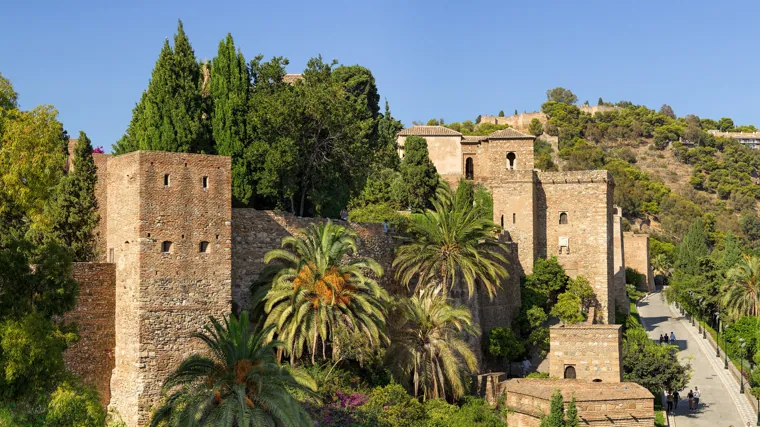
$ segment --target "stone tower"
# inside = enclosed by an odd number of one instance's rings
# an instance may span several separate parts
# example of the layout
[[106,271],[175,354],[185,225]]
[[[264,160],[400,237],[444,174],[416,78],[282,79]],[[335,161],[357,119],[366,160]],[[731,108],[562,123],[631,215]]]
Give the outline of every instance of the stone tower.
[[128,426],[147,425],[152,408],[158,401],[162,382],[184,357],[203,349],[201,342],[190,337],[206,324],[209,316],[221,317],[231,312],[231,210],[230,157],[204,155],[138,151],[108,159],[107,260],[114,263],[116,271],[115,344],[115,366],[111,380],[111,408],[117,410]]

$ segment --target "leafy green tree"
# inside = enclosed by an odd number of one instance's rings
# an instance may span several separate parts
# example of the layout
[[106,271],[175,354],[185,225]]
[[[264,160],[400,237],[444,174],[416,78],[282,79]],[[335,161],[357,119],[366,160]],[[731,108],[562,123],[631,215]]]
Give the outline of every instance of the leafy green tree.
[[56,390],[51,394],[45,417],[45,425],[52,427],[100,427],[106,424],[106,412],[100,403],[97,392],[91,388],[67,381],[58,386]]
[[[361,331],[373,345],[378,345],[385,340],[385,303],[388,297],[387,292],[365,273],[371,273],[376,277],[382,276],[382,267],[370,258],[356,256],[357,248],[356,233],[329,221],[322,224],[312,224],[310,228],[300,232],[301,236],[290,236],[283,239],[282,248],[269,251],[264,258],[265,263],[272,264],[273,277],[271,287],[265,297],[266,325],[276,325],[277,329],[270,331],[270,337],[276,333],[279,339],[285,343],[285,351],[290,355],[291,363],[302,356],[306,348],[314,365],[320,340],[324,358],[326,345],[335,334],[337,328]],[[351,256],[346,262],[341,261],[347,256]]]
[[400,169],[403,185],[402,194],[399,196],[403,204],[410,207],[414,210],[419,210],[423,209],[429,205],[431,199],[435,194],[438,183],[438,177],[436,169],[429,157],[427,142],[424,138],[417,136],[407,136],[404,146],[405,150],[405,155],[401,163]]
[[384,204],[395,207],[397,209],[402,207],[399,201],[400,195],[398,194],[402,186],[401,179],[401,174],[393,169],[386,168],[372,172],[367,179],[364,187],[359,195],[350,202],[349,207],[352,209],[373,204]]
[[11,82],[0,73],[0,109],[9,110],[17,108],[18,95],[13,88]]
[[201,85],[202,85],[201,68],[183,28],[182,22],[179,21],[173,47],[165,40],[147,89],[133,112],[132,120],[124,136],[114,145],[114,154],[120,154],[137,150],[151,150],[179,152],[209,153],[213,150],[207,134],[203,117]]
[[567,420],[565,426],[568,427],[579,427],[579,422],[575,397],[574,394],[568,406],[566,413]]
[[93,261],[97,259],[96,238],[105,238],[105,236],[95,236],[95,230],[99,222],[98,202],[95,196],[95,189],[97,182],[97,170],[93,158],[93,149],[90,140],[84,132],[80,131],[73,155],[73,170],[60,181],[50,208],[49,216],[52,223],[51,227],[52,233],[61,245],[70,249],[74,261],[80,262]]
[[689,364],[678,359],[678,352],[673,350],[673,346],[665,346],[654,343],[643,328],[627,329],[622,349],[624,380],[638,383],[657,396],[664,390],[671,391],[679,391],[685,388],[690,378],[691,369]]
[[194,354],[185,359],[165,380],[163,390],[165,399],[155,411],[151,420],[151,426],[166,424],[180,426],[209,425],[235,427],[265,425],[312,426],[312,420],[292,395],[290,390],[315,391],[316,385],[311,377],[296,369],[279,365],[275,358],[275,351],[283,345],[277,341],[269,341],[267,337],[275,326],[271,325],[259,331],[252,331],[247,312],[243,311],[238,319],[233,315],[220,321],[212,317],[202,333],[194,335],[207,346],[209,356]]
[[581,307],[584,312],[588,312],[588,308],[596,304],[596,297],[588,279],[584,276],[579,276],[574,279],[569,279],[568,284],[567,291],[578,297],[581,302]]
[[604,105],[604,102],[601,96],[600,98],[599,96],[597,105],[600,106]]
[[756,316],[760,315],[760,258],[750,255],[744,255],[740,261],[726,273],[726,283],[724,287],[723,304],[727,311],[736,317],[743,315],[747,315]]
[[415,283],[417,288],[429,286],[434,283],[441,283],[445,297],[449,290],[460,283],[467,286],[470,296],[474,294],[476,281],[480,283],[491,298],[501,285],[500,281],[507,276],[505,252],[505,245],[497,239],[495,233],[497,226],[489,219],[480,217],[477,211],[469,207],[457,209],[462,203],[448,190],[441,190],[433,203],[434,208],[413,219],[411,233],[412,237],[399,247],[392,265],[396,271],[396,278],[409,288]]
[[678,247],[676,259],[675,268],[686,274],[695,275],[699,273],[699,259],[709,255],[709,249],[707,245],[707,236],[704,229],[704,225],[701,219],[697,219],[692,224],[682,242]]
[[529,129],[528,130],[530,134],[537,136],[541,135],[543,132],[543,126],[541,122],[536,118],[533,118],[530,123],[529,125]]
[[244,206],[250,203],[254,190],[254,177],[244,155],[250,136],[248,128],[248,110],[251,82],[251,78],[247,64],[242,53],[236,49],[232,35],[228,34],[225,39],[219,42],[217,56],[211,61],[210,93],[213,104],[212,119],[212,134],[218,154],[232,157],[232,188],[233,204],[240,206]]
[[560,390],[556,390],[552,395],[550,401],[550,411],[541,419],[540,426],[543,427],[565,427],[565,419],[563,397]]
[[718,130],[725,132],[731,131],[734,127],[734,123],[732,119],[727,117],[722,117],[718,122]]
[[555,87],[557,88],[550,89],[546,91],[547,101],[551,101],[571,105],[575,104],[577,101],[577,96],[567,89],[560,87]]
[[524,282],[525,287],[530,288],[541,296],[541,307],[548,308],[549,302],[554,300],[558,294],[565,290],[569,279],[565,272],[564,268],[559,264],[556,257],[552,257],[548,259],[537,258],[534,263],[533,272],[525,277]]
[[517,360],[525,351],[523,344],[517,337],[512,329],[499,327],[489,331],[486,347],[486,351],[490,356],[503,358],[509,362]]
[[565,325],[578,323],[585,320],[581,310],[581,298],[570,292],[566,292],[559,295],[557,303],[551,308],[551,315],[556,317]]
[[498,114],[498,117],[504,117],[505,115],[504,111],[502,110],[500,110]]
[[478,115],[475,120],[475,124],[480,124],[481,122],[482,116],[480,115]]
[[466,377],[478,370],[477,359],[461,334],[479,335],[479,330],[472,320],[471,312],[464,306],[451,306],[439,287],[430,286],[414,293],[413,297],[400,299],[392,317],[394,321],[391,331],[391,344],[386,353],[386,359],[394,378],[416,397],[421,395],[423,399],[451,398],[455,400],[465,394]]
[[724,248],[720,254],[719,265],[722,270],[729,270],[742,260],[742,252],[738,240],[734,234],[730,231],[725,235],[724,242]]

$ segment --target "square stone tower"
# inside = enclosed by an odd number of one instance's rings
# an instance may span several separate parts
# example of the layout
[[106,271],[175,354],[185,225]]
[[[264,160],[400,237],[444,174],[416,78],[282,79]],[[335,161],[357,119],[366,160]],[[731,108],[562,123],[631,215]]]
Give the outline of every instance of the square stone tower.
[[204,345],[191,334],[201,331],[210,316],[221,317],[231,312],[231,165],[229,157],[192,154],[138,151],[108,159],[108,175],[107,260],[116,264],[115,345],[115,366],[111,381],[111,408],[117,409],[128,426],[147,425],[152,409],[159,399],[161,386],[167,375],[186,357],[195,352],[203,351]]
[[608,382],[617,383],[622,381],[622,325],[608,324],[580,324],[576,325],[556,326],[550,327],[550,352],[549,356],[550,376],[560,378],[577,379],[596,382]]

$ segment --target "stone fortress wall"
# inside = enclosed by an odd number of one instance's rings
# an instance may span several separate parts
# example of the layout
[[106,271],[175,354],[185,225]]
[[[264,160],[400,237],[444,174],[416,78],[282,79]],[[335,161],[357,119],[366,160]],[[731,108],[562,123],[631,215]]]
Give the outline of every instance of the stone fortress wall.
[[649,247],[649,236],[646,234],[639,234],[631,232],[624,232],[624,250],[627,256],[626,261],[626,267],[630,267],[645,276],[642,285],[644,289],[650,292],[655,291],[654,275],[650,260]]
[[[505,124],[521,131],[526,131],[534,118],[539,120],[543,124],[548,120],[547,116],[541,111],[527,113],[526,112],[504,117],[485,115],[481,115],[481,123],[489,123],[499,125],[503,125]],[[579,105],[578,108],[583,112],[592,115],[598,113],[618,110],[619,107],[610,106],[586,105]]]

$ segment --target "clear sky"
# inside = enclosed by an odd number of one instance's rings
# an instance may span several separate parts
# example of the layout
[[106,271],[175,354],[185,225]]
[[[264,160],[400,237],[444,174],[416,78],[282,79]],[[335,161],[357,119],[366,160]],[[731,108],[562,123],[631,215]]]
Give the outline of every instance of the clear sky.
[[0,72],[14,83],[22,109],[50,103],[59,108],[61,121],[72,136],[85,129],[95,145],[108,149],[122,135],[130,119],[133,106],[146,86],[164,38],[172,37],[181,18],[198,58],[214,58],[219,42],[229,31],[248,60],[258,54],[290,58],[289,73],[301,72],[310,57],[318,55],[347,64],[361,64],[373,72],[382,98],[388,98],[394,116],[409,126],[413,120],[443,118],[448,122],[474,119],[479,114],[537,110],[545,99],[545,90],[559,85],[573,90],[581,102],[626,100],[656,108],[667,102],[679,116],[691,113],[710,118],[732,117],[737,124],[760,124],[758,114],[760,57],[758,53],[760,2],[643,0],[454,2],[450,1],[234,1],[138,0],[112,5],[116,1],[6,1],[0,8],[3,35],[0,39]]

